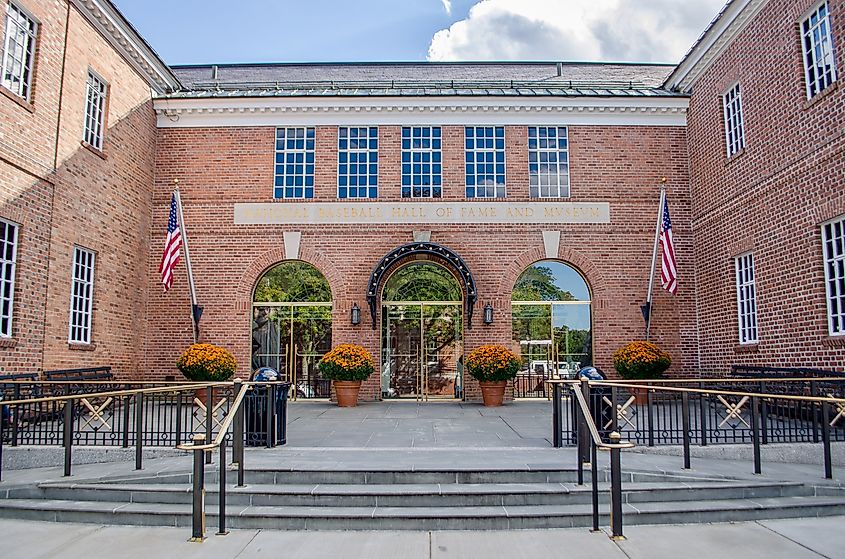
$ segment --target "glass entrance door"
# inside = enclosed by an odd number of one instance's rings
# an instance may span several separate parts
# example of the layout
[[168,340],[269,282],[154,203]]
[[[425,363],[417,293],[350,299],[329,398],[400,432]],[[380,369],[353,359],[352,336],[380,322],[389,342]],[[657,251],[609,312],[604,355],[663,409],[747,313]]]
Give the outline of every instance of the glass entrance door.
[[462,398],[462,307],[461,303],[445,302],[390,302],[384,304],[382,376],[381,381],[383,398],[414,398],[418,400]]

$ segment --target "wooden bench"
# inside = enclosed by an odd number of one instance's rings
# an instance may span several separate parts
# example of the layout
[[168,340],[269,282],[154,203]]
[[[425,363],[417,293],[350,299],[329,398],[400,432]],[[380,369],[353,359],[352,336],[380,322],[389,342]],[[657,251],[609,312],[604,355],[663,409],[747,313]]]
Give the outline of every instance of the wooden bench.
[[95,367],[44,371],[43,375],[45,380],[52,381],[74,381],[78,382],[87,381],[96,381],[101,380],[108,381],[113,380],[110,366]]

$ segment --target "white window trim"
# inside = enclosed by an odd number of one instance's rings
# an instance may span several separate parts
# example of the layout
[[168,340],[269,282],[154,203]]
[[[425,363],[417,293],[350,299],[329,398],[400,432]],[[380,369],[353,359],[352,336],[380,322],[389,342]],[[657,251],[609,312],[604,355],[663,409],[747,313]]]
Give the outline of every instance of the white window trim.
[[[726,154],[728,158],[732,157],[742,151],[746,146],[744,131],[744,116],[742,100],[742,88],[739,82],[733,84],[722,94],[723,118],[726,146]],[[736,108],[736,128],[731,128],[731,118],[730,108],[733,104]],[[734,100],[729,101],[728,96],[735,92]],[[731,133],[735,136],[735,141],[732,141]]]
[[[529,124],[526,128],[547,128],[566,129],[566,134],[567,148],[564,150],[567,155],[567,170],[566,174],[567,180],[567,196],[541,196],[533,197],[530,195],[531,189],[530,179],[531,175],[531,169],[530,154],[532,150],[528,147],[529,159],[528,165],[529,185],[529,198],[535,200],[545,200],[568,199],[572,197],[572,190],[571,173],[572,165],[570,149],[571,144],[568,125],[545,125]],[[557,186],[559,195],[561,189],[560,178],[560,174],[558,174],[558,181]],[[536,150],[538,154],[538,165],[540,164],[539,159],[540,147],[539,149],[539,142]],[[559,147],[554,151],[560,156],[561,150]],[[538,182],[538,194],[541,188]],[[558,170],[561,162],[558,159]],[[530,134],[526,137],[530,140]],[[548,153],[552,150],[546,150]]]
[[[799,20],[799,39],[802,64],[804,69],[805,91],[808,100],[812,99],[822,93],[836,82],[838,78],[836,66],[836,52],[834,42],[833,29],[831,28],[830,7],[828,0],[822,0],[811,7]],[[810,80],[810,67],[807,60],[807,53],[804,42],[805,38],[804,23],[824,5],[826,9],[827,29],[831,52],[831,81],[825,88],[814,93],[812,91],[812,84]]]
[[[734,257],[734,261],[738,334],[739,345],[753,345],[759,343],[759,331],[757,309],[757,294],[756,283],[757,275],[753,252],[747,252]],[[741,270],[747,275],[748,268],[740,268],[743,261],[749,262],[752,278],[751,282],[743,281]],[[753,321],[753,327],[742,324],[744,319]],[[748,297],[749,286],[753,292],[753,298]],[[748,309],[750,301],[754,305]],[[747,334],[753,330],[753,336]],[[742,311],[745,305],[745,313]]]
[[[74,244],[73,250],[71,276],[70,305],[68,328],[68,343],[90,345],[92,342],[92,323],[93,311],[96,264],[96,252],[92,250]],[[80,326],[81,330],[87,333],[87,339],[83,340],[73,338],[73,334],[74,326],[73,322],[74,316],[74,292],[77,282],[76,272],[77,268],[77,255],[84,252],[89,254],[91,258],[90,266],[91,272],[91,277],[90,282],[79,281],[81,283],[90,285],[90,291],[88,301],[88,309],[86,323]]]
[[[508,198],[507,163],[508,159],[507,148],[508,126],[503,124],[478,124],[476,125],[464,125],[463,129],[464,131],[464,166],[466,165],[466,129],[471,128],[475,129],[480,128],[494,128],[494,141],[495,143],[495,128],[503,127],[503,145],[504,185],[504,191],[502,196],[478,196],[478,185],[476,180],[476,195],[472,197],[466,197],[466,169],[464,168],[464,190],[463,195],[466,200],[489,200],[504,199]],[[482,151],[486,151],[486,147],[480,150],[475,146],[472,150],[473,154]],[[497,150],[494,143],[493,154],[495,154]],[[478,137],[474,135],[474,141]],[[494,168],[494,176],[496,174]],[[494,165],[496,164],[494,159]]]
[[13,338],[14,303],[16,288],[17,256],[19,240],[20,225],[14,222],[4,219],[0,219],[5,225],[14,227],[13,246],[11,265],[12,270],[11,275],[11,285],[9,301],[9,309],[8,332],[0,332],[0,338]]
[[824,270],[825,286],[826,317],[829,337],[845,337],[845,324],[841,325],[841,332],[834,332],[833,327],[833,312],[832,305],[833,295],[830,289],[831,280],[828,262],[834,256],[828,254],[827,245],[827,239],[825,233],[825,228],[829,225],[839,222],[842,224],[843,230],[845,230],[845,216],[840,216],[822,223],[821,228],[822,253]]
[[[412,125],[404,126],[400,126],[400,142],[404,142],[404,129],[407,128],[411,129],[411,147],[407,150],[400,148],[400,198],[404,200],[439,200],[443,199],[443,131],[442,126],[436,125]],[[413,153],[427,153],[431,156],[429,164],[432,170],[429,174],[433,181],[428,185],[429,192],[429,196],[414,196],[413,173]],[[422,148],[417,149],[413,147],[413,128],[428,128],[431,132],[429,136],[430,143],[434,141],[433,130],[436,128],[440,129],[440,134],[439,138],[441,147],[437,149],[430,147],[426,149]],[[404,197],[402,193],[404,186],[401,181],[405,178],[401,167],[405,164],[402,158],[406,152],[411,154],[411,166],[412,170],[410,174],[411,180],[410,188],[411,192],[410,196]],[[434,153],[440,152],[440,185],[436,185],[440,190],[440,196],[434,197],[435,186],[433,180]],[[422,190],[426,185],[421,185]]]
[[[104,141],[106,121],[106,115],[108,104],[108,98],[110,87],[109,83],[99,74],[89,67],[86,79],[85,112],[83,126],[83,141],[87,144],[96,149],[102,151]],[[91,123],[90,110],[92,108],[90,92],[91,86],[91,77],[103,86],[103,90],[100,102],[101,106],[97,107],[99,114],[96,124],[100,134],[93,134],[95,142],[88,141],[88,137]]]
[[27,79],[21,86],[25,88],[25,92],[17,91],[6,86],[4,82],[4,77],[0,75],[0,86],[26,101],[27,103],[31,102],[32,82],[35,66],[35,60],[37,52],[37,43],[40,26],[40,21],[28,10],[16,2],[9,0],[6,11],[5,10],[2,65],[0,68],[0,72],[5,73],[9,52],[9,46],[10,34],[8,33],[9,11],[12,6],[19,11],[33,23],[33,31],[32,36],[28,39],[31,43],[31,56],[26,67],[27,73]]
[[[381,156],[382,142],[381,127],[377,125],[357,124],[359,125],[348,124],[336,126],[337,134],[336,148],[337,152],[335,170],[337,175],[336,184],[336,197],[338,201],[359,200],[378,200],[381,196],[381,187],[380,183],[382,167],[382,160]],[[350,186],[347,182],[347,198],[340,198],[340,175],[337,171],[339,170],[341,149],[340,148],[340,128],[352,129],[351,128],[363,129],[376,128],[376,134],[377,146],[375,152],[377,156],[376,189],[377,197],[349,197],[349,190]],[[354,153],[365,153],[370,154],[369,142],[366,150],[355,150]],[[354,152],[347,147],[346,151],[347,155]],[[369,183],[367,186],[367,192],[369,195]],[[347,158],[347,165],[350,163]],[[401,140],[401,130],[400,132],[400,142]],[[367,163],[369,167],[369,157]],[[369,178],[369,169],[367,175]]]
[[[314,172],[312,176],[314,184],[311,188],[315,196],[316,192],[317,130],[316,126],[307,126],[277,126],[274,130],[274,152],[273,173],[272,195],[274,199],[281,200],[314,200],[314,195],[310,198],[306,197],[306,192],[305,179],[309,173],[303,172],[303,177],[302,196],[286,196],[285,193],[286,186],[277,187],[275,183],[277,177],[281,176],[285,179],[287,176],[286,172],[280,175],[277,171],[278,165],[275,158],[279,153],[287,154],[291,153],[295,154],[299,153],[303,153],[303,171],[307,165],[306,158],[306,154],[310,151],[314,154]],[[280,150],[276,147],[278,140],[278,130],[285,129],[285,142],[287,142],[287,130],[301,129],[305,132],[303,137],[305,148],[288,151],[286,145],[284,149]],[[308,138],[307,133],[309,129],[314,130],[314,150],[308,150],[307,145]],[[276,188],[281,188],[282,192],[282,196],[276,196]],[[288,163],[284,162],[283,166]]]

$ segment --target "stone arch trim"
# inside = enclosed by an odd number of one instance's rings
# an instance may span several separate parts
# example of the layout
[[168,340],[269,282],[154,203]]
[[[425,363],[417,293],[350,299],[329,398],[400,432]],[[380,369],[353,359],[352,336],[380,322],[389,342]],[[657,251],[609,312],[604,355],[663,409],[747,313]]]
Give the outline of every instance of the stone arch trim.
[[287,259],[282,247],[265,252],[257,258],[246,268],[239,281],[237,293],[237,305],[243,305],[243,309],[249,309],[252,305],[253,290],[258,279],[273,265],[289,260],[296,260],[305,262],[312,265],[325,276],[331,289],[333,303],[346,300],[346,287],[339,272],[331,262],[320,254],[307,247],[300,248],[299,257],[295,259]]
[[445,264],[462,284],[465,291],[464,305],[467,316],[467,327],[471,329],[471,322],[475,303],[477,299],[477,289],[473,275],[464,261],[457,253],[442,245],[430,242],[414,242],[395,248],[386,255],[377,263],[372,272],[367,287],[367,298],[372,320],[372,328],[376,329],[377,303],[383,281],[400,262],[405,262],[421,256],[435,257],[440,263]]
[[588,285],[594,307],[598,301],[603,300],[606,289],[606,281],[597,267],[591,260],[584,255],[568,247],[561,246],[555,258],[550,258],[546,255],[543,245],[523,252],[515,260],[513,266],[504,270],[498,292],[504,295],[509,302],[514,285],[521,274],[528,267],[536,262],[544,260],[558,260],[573,266],[582,274]]

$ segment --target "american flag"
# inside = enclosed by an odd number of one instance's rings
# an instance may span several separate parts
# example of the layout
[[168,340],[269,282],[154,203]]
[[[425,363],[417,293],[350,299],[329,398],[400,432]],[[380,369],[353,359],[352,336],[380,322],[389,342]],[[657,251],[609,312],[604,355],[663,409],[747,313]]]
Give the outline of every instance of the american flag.
[[668,205],[668,201],[664,197],[664,202],[662,212],[662,225],[660,239],[662,250],[662,255],[661,278],[663,288],[674,295],[677,290],[677,278],[675,252],[674,248],[671,223]]
[[172,196],[168,225],[166,242],[160,266],[161,281],[166,292],[171,287],[173,279],[173,271],[180,258],[180,251],[182,243],[182,236],[180,226],[178,219],[177,204],[177,200],[174,192]]

